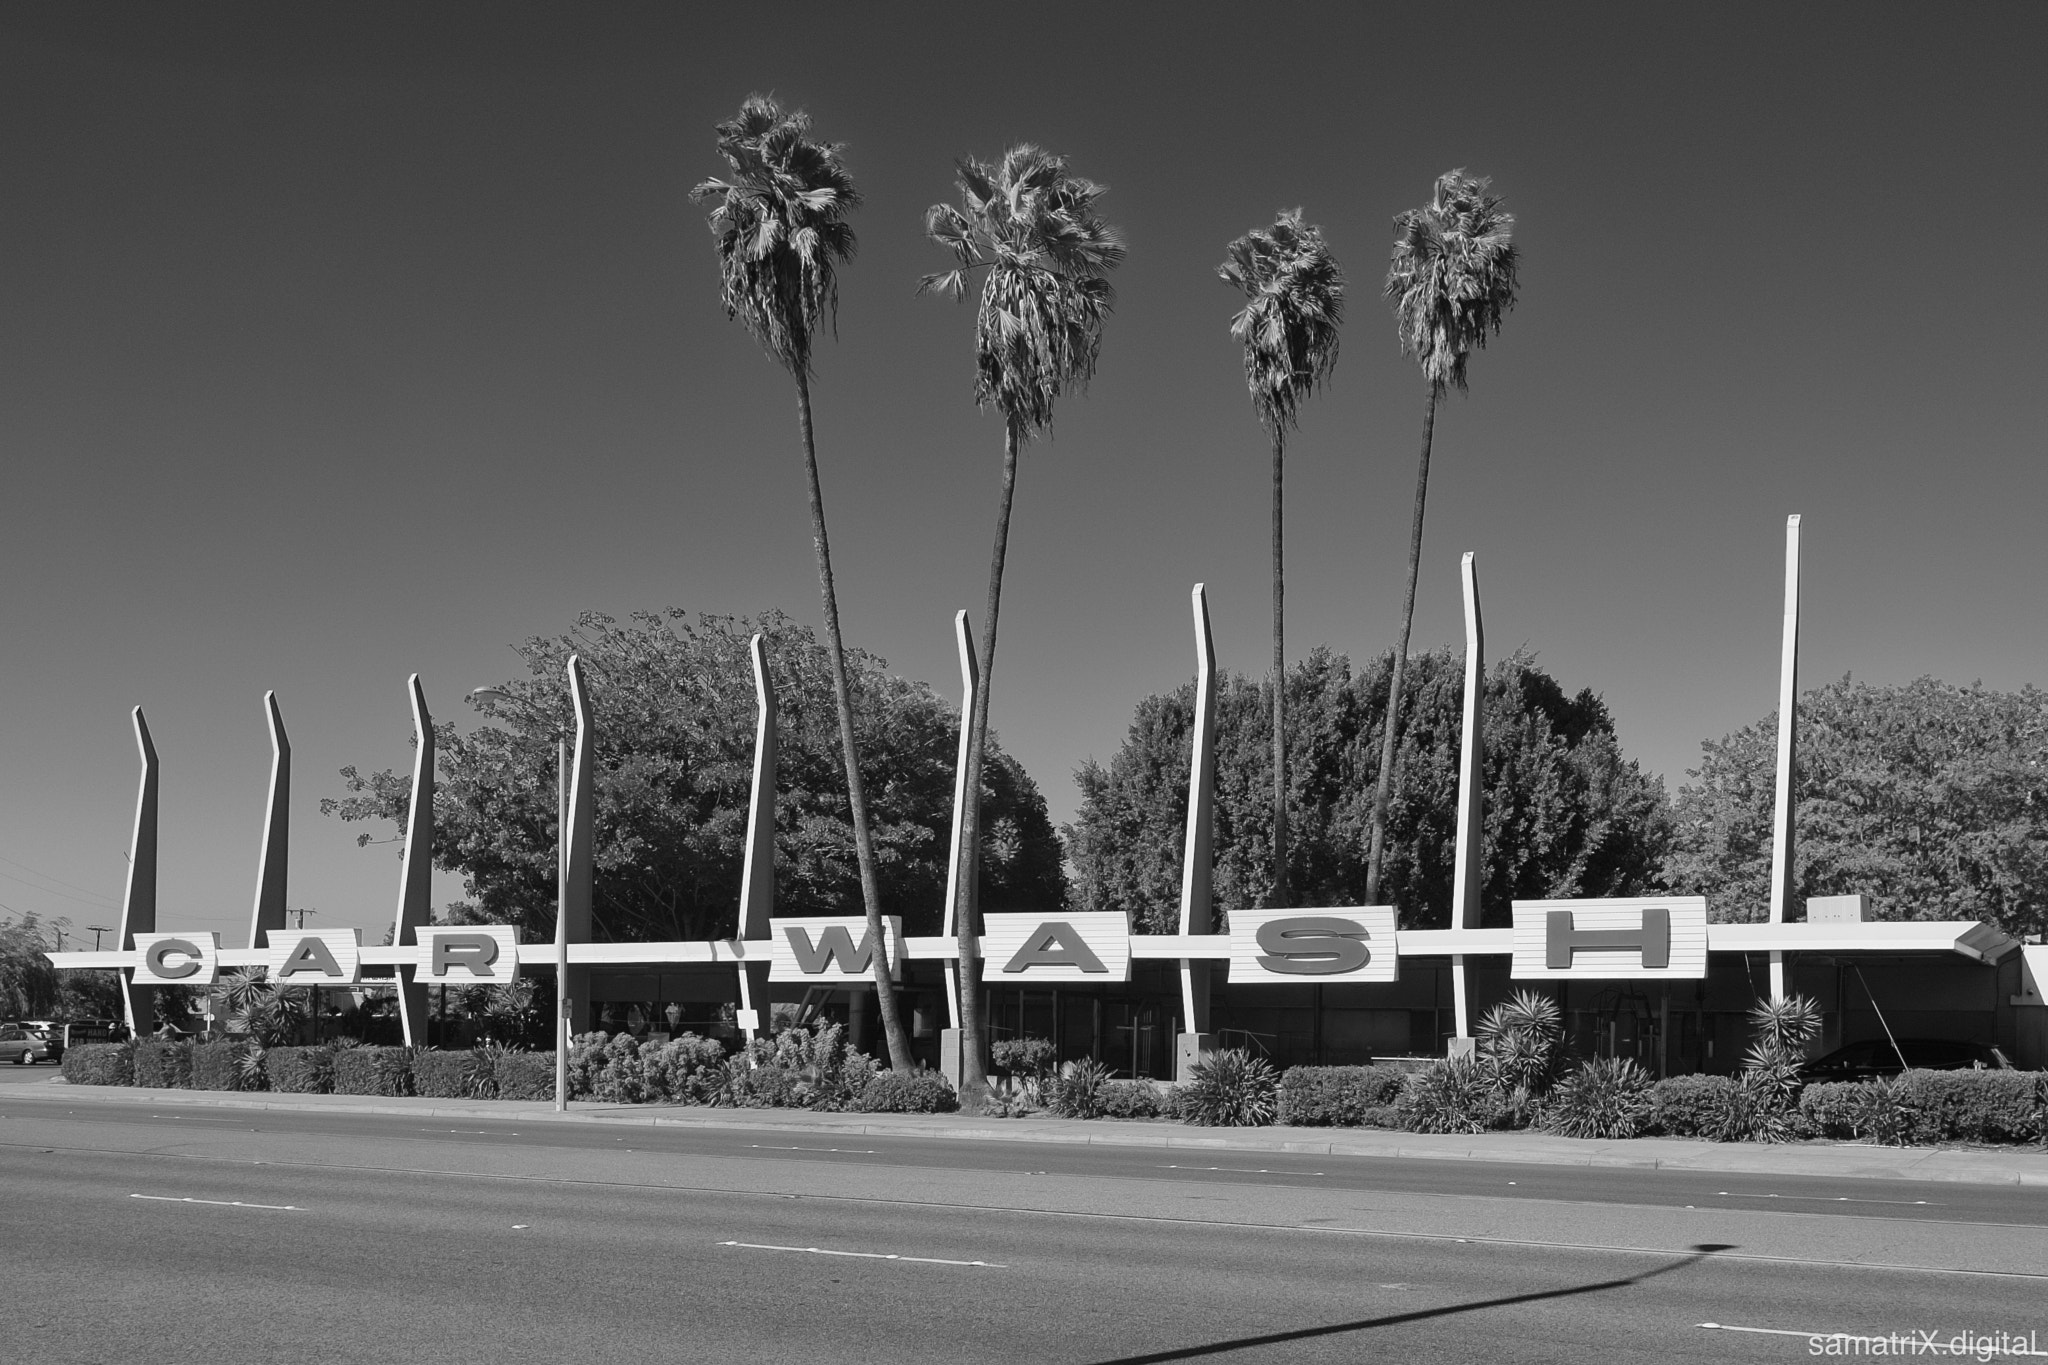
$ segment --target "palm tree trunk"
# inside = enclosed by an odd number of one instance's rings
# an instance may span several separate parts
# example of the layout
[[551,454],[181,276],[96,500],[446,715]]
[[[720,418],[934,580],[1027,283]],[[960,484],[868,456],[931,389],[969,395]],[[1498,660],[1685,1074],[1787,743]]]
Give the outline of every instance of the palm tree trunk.
[[960,1103],[963,1112],[980,1113],[988,1086],[983,1059],[985,1051],[977,944],[980,927],[973,912],[977,902],[969,889],[979,884],[981,850],[980,805],[1001,591],[1022,426],[1014,417],[1008,422],[981,651],[980,678],[970,725],[962,832],[965,860],[954,913],[959,946],[962,1047]]
[[1272,908],[1287,908],[1290,898],[1288,879],[1287,776],[1285,741],[1284,573],[1283,568],[1283,484],[1284,434],[1277,420],[1273,429],[1271,538],[1272,562],[1273,662],[1272,738],[1273,801],[1272,818],[1273,877],[1269,903]]
[[891,948],[884,925],[864,789],[860,771],[851,702],[814,441],[810,398],[806,375],[796,373],[800,425],[831,670],[849,792],[849,803],[867,925],[875,947],[874,968],[878,1005],[893,1070],[910,1071],[915,1066],[900,1022],[889,954]]
[[1398,720],[1410,638],[1423,537],[1425,503],[1438,390],[1434,383],[1430,385],[1417,478],[1402,625],[1393,659],[1380,762],[1372,812],[1366,893],[1366,904],[1380,905],[1387,811],[1398,738]]

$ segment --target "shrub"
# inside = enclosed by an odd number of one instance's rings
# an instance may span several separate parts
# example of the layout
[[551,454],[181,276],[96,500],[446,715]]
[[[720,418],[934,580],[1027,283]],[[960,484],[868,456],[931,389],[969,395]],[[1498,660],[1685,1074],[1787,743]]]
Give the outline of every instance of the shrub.
[[944,1075],[931,1069],[908,1072],[885,1071],[873,1077],[859,1095],[854,1107],[863,1112],[914,1113],[952,1112],[958,1108],[957,1094]]
[[703,1104],[710,1102],[708,1096],[718,1088],[724,1069],[726,1054],[724,1047],[716,1040],[685,1032],[665,1043],[642,1044],[639,1059],[648,1098],[678,1103]]
[[240,1043],[232,1039],[219,1038],[193,1044],[191,1050],[190,1086],[202,1090],[231,1091],[241,1089],[239,1062]]
[[1547,1130],[1568,1137],[1603,1139],[1635,1138],[1650,1122],[1655,1112],[1654,1082],[1647,1072],[1633,1060],[1624,1058],[1598,1058],[1586,1061],[1558,1082],[1541,1109],[1542,1126]]
[[1657,1082],[1653,1089],[1653,1124],[1660,1132],[1677,1137],[1710,1137],[1724,1126],[1732,1102],[1728,1093],[1736,1089],[1736,1083],[1730,1076],[1695,1074],[1668,1077]]
[[1016,1078],[1042,1078],[1053,1068],[1057,1051],[1051,1040],[1034,1037],[1020,1037],[996,1041],[991,1045],[990,1054],[994,1069],[1000,1073]]
[[1499,1125],[1508,1117],[1508,1109],[1480,1063],[1472,1057],[1458,1056],[1436,1061],[1409,1076],[1397,1103],[1402,1128],[1425,1133],[1477,1133]]
[[412,1075],[415,1094],[426,1097],[451,1098],[466,1098],[472,1096],[471,1081],[467,1074],[471,1064],[469,1053],[464,1050],[421,1049],[412,1057]]
[[61,1073],[68,1083],[76,1085],[134,1085],[133,1043],[90,1043],[73,1046],[64,1053],[61,1064]]
[[1871,1087],[1865,1081],[1817,1082],[1806,1085],[1799,1098],[1799,1113],[1817,1137],[1847,1139],[1859,1136],[1864,1128]]
[[264,1068],[271,1090],[281,1093],[330,1093],[333,1088],[335,1051],[325,1046],[280,1046],[268,1048],[264,1053]]
[[1988,1142],[2028,1141],[2042,1135],[2041,1119],[2036,1096],[2036,1076],[2026,1072],[2000,1070],[1906,1071],[1895,1079],[1900,1100],[1917,1114],[1910,1141],[1924,1143],[1943,1141]]
[[1479,1023],[1476,1038],[1482,1071],[1501,1097],[1512,1121],[1523,1122],[1554,1082],[1561,1054],[1558,1046],[1562,1032],[1562,1014],[1556,1003],[1536,990],[1522,990],[1509,1001],[1491,1008]]
[[412,1093],[413,1054],[405,1047],[365,1045],[340,1051],[334,1057],[332,1087],[333,1093],[369,1096],[404,1096]]
[[600,1100],[615,1103],[639,1103],[648,1098],[646,1071],[641,1059],[641,1044],[631,1033],[620,1032],[609,1039],[602,1047],[602,1068],[593,1079],[593,1096]]
[[1358,1126],[1368,1128],[1395,1130],[1403,1127],[1400,1110],[1394,1105],[1384,1105],[1366,1109],[1360,1114]]
[[568,1054],[569,1093],[572,1098],[586,1098],[595,1094],[601,1076],[606,1066],[606,1047],[609,1036],[600,1030],[572,1037]]
[[189,1041],[149,1038],[138,1040],[135,1045],[133,1085],[149,1088],[191,1088],[192,1045]]
[[1203,1054],[1191,1069],[1190,1080],[1180,1087],[1180,1116],[1183,1122],[1204,1126],[1262,1126],[1272,1124],[1278,1097],[1278,1077],[1269,1064],[1241,1049],[1226,1049]]
[[1052,1084],[1049,1107],[1055,1115],[1063,1118],[1090,1119],[1100,1117],[1102,1112],[1102,1091],[1111,1079],[1110,1069],[1099,1062],[1088,1058],[1064,1064]]
[[467,1097],[481,1099],[499,1098],[498,1072],[507,1060],[524,1052],[518,1045],[489,1039],[463,1053],[461,1073]]
[[497,1058],[494,1074],[497,1098],[507,1100],[536,1101],[552,1101],[556,1094],[555,1055],[551,1052],[508,1052]]
[[1147,1080],[1111,1080],[1102,1087],[1099,1098],[1100,1117],[1116,1119],[1130,1119],[1153,1118],[1161,1115],[1163,1108],[1162,1094],[1158,1086]]
[[1391,1105],[1399,1095],[1405,1079],[1400,1071],[1369,1066],[1292,1067],[1280,1076],[1278,1123],[1305,1126],[1362,1126],[1366,1111]]

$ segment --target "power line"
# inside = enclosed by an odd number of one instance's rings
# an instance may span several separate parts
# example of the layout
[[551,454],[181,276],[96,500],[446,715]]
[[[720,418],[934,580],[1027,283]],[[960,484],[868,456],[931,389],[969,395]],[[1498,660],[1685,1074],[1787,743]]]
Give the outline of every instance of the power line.
[[46,880],[82,893],[87,896],[106,900],[102,894],[54,876],[19,861],[0,855],[0,861],[21,869]]

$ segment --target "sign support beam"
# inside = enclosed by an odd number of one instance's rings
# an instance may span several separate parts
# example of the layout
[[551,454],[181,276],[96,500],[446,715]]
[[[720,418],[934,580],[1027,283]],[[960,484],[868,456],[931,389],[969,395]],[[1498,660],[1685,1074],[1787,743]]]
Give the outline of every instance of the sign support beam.
[[[1786,525],[1785,582],[1774,797],[1773,841],[1767,921],[1775,925],[1790,922],[1791,885],[1794,874],[1795,820],[1797,659],[1800,594],[1800,515],[1789,515]],[[1770,990],[1774,1002],[1785,997],[1785,972],[1782,952],[1772,951],[1770,961]]]

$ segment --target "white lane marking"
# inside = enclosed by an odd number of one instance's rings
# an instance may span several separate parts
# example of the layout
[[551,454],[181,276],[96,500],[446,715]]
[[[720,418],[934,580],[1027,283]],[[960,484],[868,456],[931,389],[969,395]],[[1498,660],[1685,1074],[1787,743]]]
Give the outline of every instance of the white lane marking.
[[1786,1199],[1813,1202],[1849,1202],[1853,1203],[1904,1206],[1942,1206],[1923,1199],[1908,1201],[1856,1198],[1844,1196],[1800,1196],[1775,1193],[1753,1194],[1745,1192],[1718,1191],[1717,1196],[1753,1199]]
[[[473,1135],[497,1135],[491,1130],[442,1130],[426,1128],[417,1130],[423,1132],[444,1132],[452,1134]],[[516,1136],[516,1133],[507,1133],[503,1135]]]
[[[1922,1341],[1927,1334],[1911,1332],[1888,1333],[1880,1332],[1850,1332],[1846,1331],[1820,1332],[1732,1325],[1709,1322],[1695,1323],[1696,1328],[1751,1334],[1775,1335],[1807,1339],[1814,1342],[1867,1340],[1882,1339],[1895,1335],[1908,1343],[1922,1342],[1928,1346],[1936,1345],[1931,1341]],[[1986,1359],[2008,1357],[2048,1357],[2048,1352],[2031,1350],[2009,1349],[1998,1351],[1996,1357],[1987,1355]],[[1948,1342],[1944,1338],[1939,1344],[1945,1347]]]
[[203,1199],[191,1197],[155,1196],[131,1192],[130,1198],[152,1201],[221,1206],[274,1211],[309,1211],[297,1206],[280,1206],[249,1203],[242,1201],[230,1201]]
[[531,1228],[531,1225],[520,1224],[522,1225],[512,1225],[514,1230],[519,1230]]
[[1011,1268],[1007,1265],[976,1260],[969,1261],[879,1253],[764,1244],[753,1244],[726,1240],[718,1245],[737,1248],[855,1258],[987,1268]]
[[1327,1174],[1319,1171],[1286,1171],[1261,1168],[1234,1168],[1211,1166],[1162,1165],[1156,1168],[1162,1169],[1215,1172],[1270,1174],[1281,1174],[1321,1177]]
[[757,1144],[749,1144],[750,1149],[763,1150],[783,1150],[846,1154],[878,1154],[877,1149],[852,1149],[822,1148],[802,1146]]

